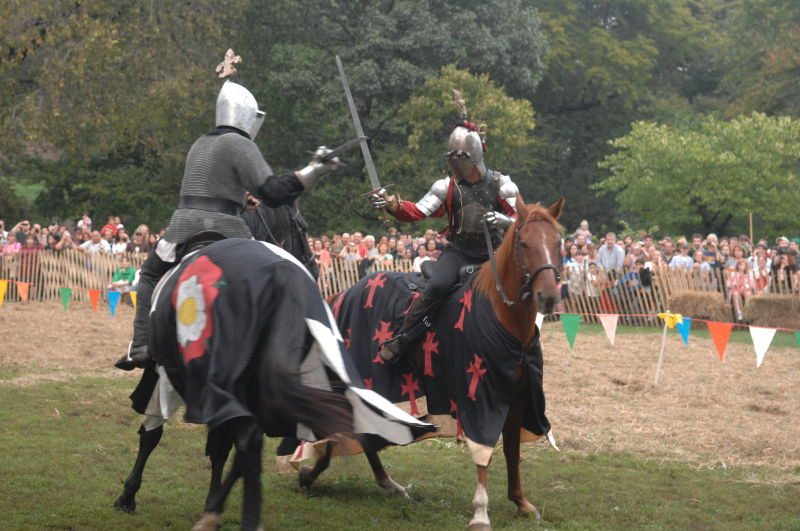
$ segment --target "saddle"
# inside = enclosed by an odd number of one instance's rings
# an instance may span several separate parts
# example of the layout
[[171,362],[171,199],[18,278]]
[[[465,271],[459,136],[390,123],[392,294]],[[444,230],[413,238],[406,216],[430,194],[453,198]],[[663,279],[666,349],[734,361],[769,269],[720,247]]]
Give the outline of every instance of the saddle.
[[225,235],[219,232],[211,230],[206,230],[195,233],[182,244],[177,247],[176,252],[176,262],[180,262],[187,254],[201,249],[215,242],[226,239]]
[[[479,263],[474,265],[467,265],[463,266],[459,269],[458,276],[457,285],[461,285],[468,280],[470,276],[479,270],[481,266]],[[425,280],[429,280],[432,276],[436,266],[437,262],[430,260],[420,263],[420,269]]]

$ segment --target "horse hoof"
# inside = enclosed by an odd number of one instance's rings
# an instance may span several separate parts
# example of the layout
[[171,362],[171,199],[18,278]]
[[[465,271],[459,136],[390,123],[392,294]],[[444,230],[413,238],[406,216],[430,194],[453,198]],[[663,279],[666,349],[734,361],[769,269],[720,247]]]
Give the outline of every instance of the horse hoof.
[[136,508],[136,504],[135,500],[127,501],[124,495],[120,495],[115,501],[113,505],[117,510],[130,514],[134,513]]
[[517,514],[522,517],[528,517],[533,515],[537,521],[541,521],[541,515],[537,508],[532,504],[526,501],[524,505],[519,505]]
[[388,478],[380,482],[379,481],[379,486],[386,491],[389,495],[401,497],[409,499],[410,497],[405,488],[400,485],[390,478]]
[[484,522],[476,522],[472,521],[468,526],[468,531],[491,531],[491,524]]
[[313,484],[315,480],[313,476],[312,469],[307,467],[302,467],[298,472],[298,478],[300,487],[305,489],[309,489]]
[[202,516],[194,525],[192,528],[192,531],[217,531],[220,527],[221,519],[218,513],[205,512]]

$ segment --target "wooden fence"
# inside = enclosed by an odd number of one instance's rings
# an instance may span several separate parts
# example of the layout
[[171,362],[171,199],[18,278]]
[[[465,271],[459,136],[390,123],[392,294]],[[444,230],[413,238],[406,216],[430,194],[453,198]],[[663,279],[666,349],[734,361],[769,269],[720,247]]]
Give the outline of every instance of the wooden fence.
[[[586,320],[594,320],[597,313],[620,313],[629,324],[660,326],[652,316],[667,309],[670,296],[677,292],[721,292],[725,301],[729,300],[726,284],[729,272],[721,270],[701,271],[685,271],[661,267],[652,270],[637,280],[601,272],[595,275],[585,269],[567,268],[563,270],[562,311],[584,314]],[[41,251],[0,257],[0,279],[29,282],[29,299],[33,301],[59,301],[61,287],[72,288],[72,298],[85,301],[88,289],[105,290],[110,283],[113,272],[120,264],[121,255],[91,254],[71,250],[60,252]],[[330,267],[323,267],[318,283],[322,295],[326,297],[349,288],[366,272],[388,270],[407,272],[413,270],[410,260],[398,260],[390,265],[375,263],[369,265],[333,258]],[[778,282],[771,276],[765,290],[775,293],[795,293],[792,282]],[[12,302],[19,300],[16,283],[9,281],[5,300]],[[140,268],[146,254],[127,254],[133,268]]]

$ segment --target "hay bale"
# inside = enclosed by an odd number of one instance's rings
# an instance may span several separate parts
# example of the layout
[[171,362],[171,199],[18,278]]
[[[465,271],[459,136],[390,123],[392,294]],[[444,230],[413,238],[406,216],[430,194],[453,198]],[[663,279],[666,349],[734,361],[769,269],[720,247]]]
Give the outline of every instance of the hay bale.
[[800,329],[800,299],[795,295],[766,293],[752,297],[747,300],[744,310],[745,316],[753,325],[794,329]]
[[731,307],[725,300],[722,294],[717,292],[693,291],[675,291],[669,296],[667,308],[673,313],[679,313],[693,318],[721,322],[731,322],[732,318]]

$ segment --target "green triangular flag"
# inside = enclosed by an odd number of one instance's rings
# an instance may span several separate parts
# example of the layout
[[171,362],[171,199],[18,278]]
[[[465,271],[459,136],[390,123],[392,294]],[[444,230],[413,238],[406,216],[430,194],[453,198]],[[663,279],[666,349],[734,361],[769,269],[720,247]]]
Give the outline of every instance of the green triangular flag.
[[72,290],[71,288],[60,288],[60,293],[61,301],[65,311],[67,311],[68,304],[71,298]]
[[800,331],[795,331],[795,337],[797,345],[800,346]]
[[576,335],[578,331],[580,319],[580,315],[576,314],[561,314],[560,318],[571,349],[573,348]]

